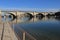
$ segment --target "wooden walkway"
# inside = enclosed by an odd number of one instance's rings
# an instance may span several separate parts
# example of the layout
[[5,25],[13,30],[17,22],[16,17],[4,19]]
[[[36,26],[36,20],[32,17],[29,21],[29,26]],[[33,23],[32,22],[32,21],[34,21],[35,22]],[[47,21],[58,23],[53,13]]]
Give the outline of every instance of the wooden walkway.
[[12,29],[10,24],[8,23],[4,23],[0,24],[0,40],[18,40],[13,30]]

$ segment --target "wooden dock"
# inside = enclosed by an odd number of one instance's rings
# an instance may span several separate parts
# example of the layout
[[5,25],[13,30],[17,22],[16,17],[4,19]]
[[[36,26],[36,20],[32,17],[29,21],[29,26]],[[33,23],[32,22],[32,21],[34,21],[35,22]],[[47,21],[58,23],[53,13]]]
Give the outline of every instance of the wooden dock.
[[8,23],[4,23],[0,24],[0,40],[18,40],[13,30],[12,29],[10,24]]
[[[21,34],[17,34],[15,31],[14,33],[14,28],[13,22],[8,22],[10,23],[7,22],[5,23],[0,23],[0,40],[27,40],[25,39],[32,40],[37,40],[35,38],[23,29],[22,28],[17,26],[16,28],[19,30],[18,33],[22,33],[21,35],[23,36],[18,36]],[[13,26],[13,27],[11,26],[12,24]]]

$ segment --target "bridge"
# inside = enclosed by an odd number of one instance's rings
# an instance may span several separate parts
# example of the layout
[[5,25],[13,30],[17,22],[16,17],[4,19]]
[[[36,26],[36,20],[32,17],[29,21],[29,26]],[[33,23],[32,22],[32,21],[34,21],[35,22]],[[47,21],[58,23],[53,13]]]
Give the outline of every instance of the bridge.
[[[0,40],[25,40],[25,36],[26,36],[30,39],[28,40],[37,40],[35,38],[25,31],[21,28],[22,29],[17,28],[21,31],[19,32],[22,32],[23,37],[21,38],[13,31],[15,30],[11,28],[11,24],[12,25],[18,21],[16,20],[12,22],[11,21],[9,22],[2,22],[0,19]],[[11,12],[11,15],[18,16],[19,13],[15,12],[7,11],[9,12],[5,11],[1,11],[0,14],[0,18],[1,20],[1,15],[5,14],[8,14],[8,16]],[[16,14],[15,15],[15,13],[16,13]],[[4,16],[5,16],[6,15],[4,15]],[[21,22],[21,21],[20,20],[20,22]],[[14,27],[14,26],[13,25],[13,27]]]
[[16,16],[21,16],[25,14],[30,14],[34,16],[40,13],[44,15],[47,15],[49,13],[47,12],[38,12],[26,11],[0,11],[0,16],[2,13],[6,14],[7,13],[11,13]]
[[[17,19],[13,19],[15,20],[9,22],[5,22],[5,23],[0,20],[0,33],[1,31],[0,36],[0,40],[19,40],[21,39],[16,35],[16,33],[14,33],[14,31],[12,31],[11,27],[12,23],[14,27],[14,24],[21,23],[23,23],[23,21],[18,18],[25,17],[26,15],[30,15],[34,16],[35,18],[33,18],[27,22],[33,22],[31,21],[35,22],[39,19],[36,19],[35,15],[36,17],[37,14],[41,14],[45,16],[49,14],[49,12],[37,12],[25,11],[0,11],[0,18],[1,20],[1,15],[5,14],[7,15],[7,14],[12,16],[12,20],[14,15],[14,17],[17,17]],[[18,28],[22,33],[23,37],[21,38],[22,40],[26,40],[25,39],[26,34],[28,38],[29,37],[30,40],[37,40],[35,38],[25,31],[21,28],[20,29],[17,27],[15,28]],[[42,20],[46,20],[49,19],[45,17],[43,18],[42,19]],[[54,14],[54,13],[53,12],[53,14]],[[5,16],[6,15],[4,15],[4,16]],[[7,17],[8,16],[6,16],[6,17]],[[25,21],[25,23],[26,23],[26,22]],[[12,37],[12,35],[13,35],[13,36]]]
[[[22,22],[22,20],[19,20],[21,17],[25,17],[27,14],[28,16],[30,15],[35,17],[37,14],[41,14],[45,16],[48,15],[50,13],[50,14],[53,14],[57,12],[32,12],[32,11],[9,11],[7,10],[7,11],[0,10],[0,19],[1,19],[1,15],[3,15],[3,14],[9,14],[12,15],[12,18],[14,20],[13,23],[19,23]],[[30,23],[31,21],[36,21],[37,20],[36,18],[30,20]],[[47,18],[46,17],[44,17],[44,19],[43,20],[47,20]],[[17,19],[14,20],[15,17],[17,17]],[[0,20],[0,23],[1,23],[1,20]],[[17,20],[17,19],[19,19]],[[14,17],[13,16],[14,16]]]

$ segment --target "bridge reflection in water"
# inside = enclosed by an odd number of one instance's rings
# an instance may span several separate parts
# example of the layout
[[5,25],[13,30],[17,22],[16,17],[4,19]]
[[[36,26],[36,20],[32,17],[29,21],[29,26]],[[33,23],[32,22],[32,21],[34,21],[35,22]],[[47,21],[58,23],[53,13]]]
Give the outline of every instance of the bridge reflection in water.
[[17,27],[14,28],[15,23],[16,24],[23,23],[27,23],[40,21],[45,21],[54,19],[55,21],[55,19],[60,20],[60,18],[59,17],[51,16],[47,16],[49,17],[42,15],[42,17],[40,13],[38,16],[38,13],[36,17],[36,15],[32,16],[32,15],[28,13],[23,15],[17,16],[16,15],[18,14],[14,15],[10,13],[8,14],[3,15],[1,16],[0,14],[0,24],[3,23],[10,23],[12,26],[13,31],[14,30],[16,35],[18,39],[19,40],[36,40],[36,38],[35,38],[22,28],[17,26]]
[[[27,21],[25,21],[24,22],[23,21],[21,23],[19,23],[19,25],[15,25],[15,30],[17,34],[18,34],[19,36],[22,36],[22,33],[18,31],[22,30],[22,29],[20,29],[20,27],[17,26],[24,26],[22,28],[26,28],[26,31],[28,31],[28,33],[30,34],[29,32],[32,32],[31,34],[33,34],[33,37],[39,40],[40,39],[43,40],[44,38],[43,37],[40,37],[41,34],[39,33],[41,31],[37,29],[37,26],[35,25],[35,30],[34,30],[34,27],[31,27],[31,25],[28,26],[27,24],[32,23],[33,24],[32,22],[34,22],[34,25],[36,22],[39,22],[39,21],[48,21],[48,20],[55,21],[55,20],[59,20],[60,18],[54,17],[53,15],[52,17],[41,17],[40,19],[39,17],[36,18],[36,17],[34,17]],[[38,30],[38,32],[36,33],[34,31]],[[43,32],[42,35],[44,35]],[[45,37],[46,39],[45,39],[46,40],[48,37],[47,38]],[[58,23],[56,22],[55,24]],[[26,25],[24,25],[25,23]],[[37,35],[35,36],[35,34]],[[22,37],[20,37],[22,39]],[[32,40],[31,38],[30,40]],[[46,25],[47,26],[48,24]],[[30,37],[29,38],[27,37],[29,39]],[[39,25],[39,26],[41,26]],[[31,28],[29,29],[29,28]],[[32,30],[30,31],[30,30]],[[18,20],[18,19],[17,19]],[[53,19],[53,20],[52,20]],[[17,21],[18,22],[18,21]],[[21,25],[22,24],[22,25]],[[37,25],[38,25],[38,24]],[[27,27],[26,26],[27,26]],[[50,26],[49,26],[50,27]],[[25,29],[24,29],[25,30]],[[42,29],[43,30],[43,29]],[[34,34],[33,33],[34,33]],[[38,33],[38,34],[37,33]],[[21,35],[20,35],[21,34]],[[46,35],[47,36],[47,35]],[[37,37],[36,37],[37,36]]]
[[[24,22],[27,21],[31,19],[29,17],[27,18],[26,17],[20,18],[20,19],[15,19],[14,21],[12,18],[9,17],[7,18],[6,17],[2,17],[0,21],[0,24],[2,24],[2,23],[8,23],[10,24],[13,25],[12,29],[14,30],[14,24],[16,24],[16,23]],[[19,32],[22,32],[22,34],[20,35],[20,37],[17,35],[17,32],[16,32],[16,36],[17,36],[18,40],[25,40],[26,36],[27,36],[30,40],[37,40],[33,37],[30,34],[23,30],[21,27],[20,29],[17,27],[20,30]],[[21,21],[19,22],[19,21]],[[21,36],[21,35],[23,35]],[[25,19],[26,19],[26,20]],[[21,38],[20,38],[21,37]]]
[[7,22],[11,24],[13,27],[11,28],[15,31],[16,37],[17,35],[18,40],[36,40],[36,38],[35,38],[28,33],[23,29],[20,27],[21,28],[17,27],[19,26],[15,27],[16,28],[18,29],[14,29],[14,28],[14,24],[25,23],[35,22],[40,21],[45,21],[55,19],[59,20],[59,18],[53,17],[55,16],[49,17],[45,16],[47,17],[34,17],[24,16],[22,17],[21,17],[13,19],[9,17],[5,18],[6,17],[2,17],[0,21],[0,25],[2,23],[7,23]]

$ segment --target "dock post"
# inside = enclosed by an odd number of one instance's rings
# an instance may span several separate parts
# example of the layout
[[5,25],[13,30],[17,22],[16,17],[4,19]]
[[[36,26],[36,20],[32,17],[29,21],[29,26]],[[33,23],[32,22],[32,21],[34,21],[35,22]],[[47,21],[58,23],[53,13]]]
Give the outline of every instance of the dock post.
[[25,32],[23,32],[23,40],[25,40]]

